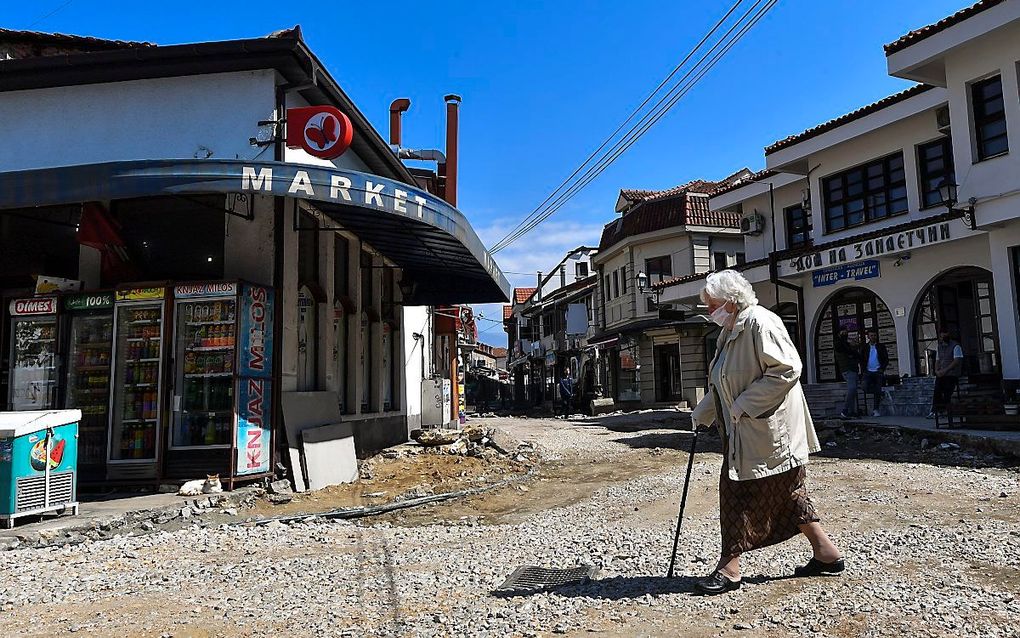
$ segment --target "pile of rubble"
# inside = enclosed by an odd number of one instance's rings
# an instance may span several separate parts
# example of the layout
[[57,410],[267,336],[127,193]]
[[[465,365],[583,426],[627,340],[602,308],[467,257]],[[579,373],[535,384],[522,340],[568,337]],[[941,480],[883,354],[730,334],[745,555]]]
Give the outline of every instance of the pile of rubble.
[[383,452],[385,458],[399,458],[402,454],[433,453],[479,457],[502,455],[523,463],[535,450],[534,444],[529,442],[520,442],[502,430],[495,428],[484,428],[476,426],[470,426],[461,430],[443,429],[417,430],[411,434],[417,445],[409,444]]

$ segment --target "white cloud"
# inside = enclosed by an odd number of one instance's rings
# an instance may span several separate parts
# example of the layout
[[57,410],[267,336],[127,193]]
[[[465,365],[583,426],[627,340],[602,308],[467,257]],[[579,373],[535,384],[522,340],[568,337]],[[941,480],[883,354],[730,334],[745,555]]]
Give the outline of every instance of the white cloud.
[[[597,246],[603,227],[609,220],[588,224],[572,221],[548,221],[495,255],[496,262],[514,287],[535,287],[537,278],[536,272],[541,271],[546,274],[561,261],[567,252],[579,246]],[[478,235],[487,246],[494,244],[514,228],[518,220],[500,219],[487,226],[477,227]],[[478,327],[480,340],[491,345],[506,346],[506,336],[501,326],[487,321],[480,321]],[[488,319],[502,321],[502,304],[479,304],[474,307],[476,314],[480,312]]]

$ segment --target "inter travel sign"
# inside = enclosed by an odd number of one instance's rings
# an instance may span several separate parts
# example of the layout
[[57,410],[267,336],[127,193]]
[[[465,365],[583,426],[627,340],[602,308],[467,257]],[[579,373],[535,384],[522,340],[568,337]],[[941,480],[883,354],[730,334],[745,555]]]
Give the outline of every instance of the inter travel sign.
[[783,276],[790,276],[886,255],[893,255],[914,249],[945,242],[953,239],[949,222],[940,222],[925,226],[889,234],[864,241],[852,243],[826,250],[809,253],[778,263],[778,275]]
[[821,287],[834,284],[845,279],[862,280],[880,276],[880,262],[876,260],[868,260],[814,271],[812,275],[813,287]]

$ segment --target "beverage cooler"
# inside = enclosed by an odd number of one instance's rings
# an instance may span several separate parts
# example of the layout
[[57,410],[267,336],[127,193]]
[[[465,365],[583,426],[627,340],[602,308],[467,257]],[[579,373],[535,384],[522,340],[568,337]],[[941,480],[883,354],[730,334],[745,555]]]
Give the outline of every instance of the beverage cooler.
[[114,323],[114,301],[112,291],[67,295],[63,299],[63,332],[66,336],[65,379],[63,386],[63,408],[81,411],[78,432],[78,472],[82,482],[95,482],[105,479],[109,434],[110,387]]
[[138,287],[115,291],[114,318],[115,333],[111,375],[113,382],[109,406],[110,423],[107,476],[110,480],[134,481],[157,478],[163,419],[164,324],[166,317],[166,287]]
[[77,428],[81,415],[78,410],[48,410],[41,411],[0,412],[0,526],[11,528],[16,517],[39,515],[49,512],[67,512],[78,513],[77,490]]
[[58,377],[57,316],[58,306],[56,297],[34,297],[12,300],[9,305],[11,324],[9,339],[10,368],[8,379],[7,409],[14,411],[55,409],[57,401]]
[[174,290],[173,386],[170,437],[164,469],[167,478],[194,478],[204,473],[219,473],[232,485],[236,476],[253,478],[270,472],[272,400],[272,329],[274,296],[272,289],[240,282],[178,284]]

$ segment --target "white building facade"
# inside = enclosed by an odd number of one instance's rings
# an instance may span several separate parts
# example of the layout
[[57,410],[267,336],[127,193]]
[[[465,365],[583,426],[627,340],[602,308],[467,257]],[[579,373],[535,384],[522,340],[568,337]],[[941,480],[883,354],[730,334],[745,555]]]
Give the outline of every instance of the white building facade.
[[[1020,7],[1014,2],[981,2],[945,20],[907,35],[886,48],[891,75],[922,82],[900,93],[773,144],[765,150],[767,169],[738,184],[712,194],[711,209],[733,211],[744,219],[747,260],[764,260],[764,265],[746,271],[764,305],[780,310],[803,349],[806,379],[812,382],[839,382],[832,342],[841,329],[860,334],[875,329],[890,353],[889,379],[932,375],[934,347],[939,330],[949,330],[965,349],[965,376],[988,383],[1020,379],[1017,300],[1020,263],[1020,111],[1017,74],[1020,57]],[[692,280],[662,287],[663,299],[690,299],[704,282]],[[943,202],[942,191],[958,186],[957,202]]]

